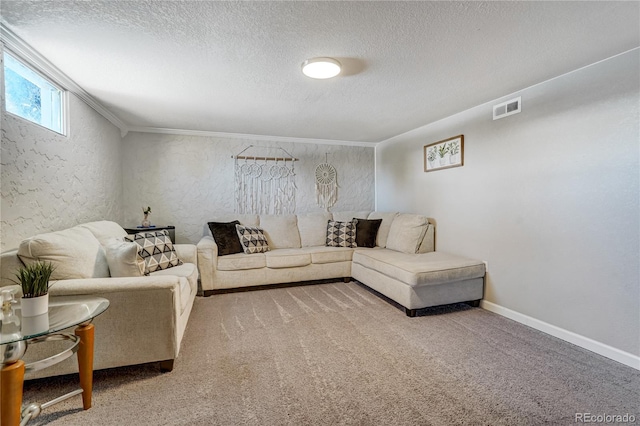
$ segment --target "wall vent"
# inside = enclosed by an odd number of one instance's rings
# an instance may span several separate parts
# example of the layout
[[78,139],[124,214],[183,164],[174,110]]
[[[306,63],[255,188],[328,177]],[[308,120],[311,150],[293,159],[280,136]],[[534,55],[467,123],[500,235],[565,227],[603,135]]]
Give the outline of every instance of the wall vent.
[[498,104],[493,107],[493,120],[499,119],[511,115],[516,114],[521,112],[521,97],[517,97],[508,101]]

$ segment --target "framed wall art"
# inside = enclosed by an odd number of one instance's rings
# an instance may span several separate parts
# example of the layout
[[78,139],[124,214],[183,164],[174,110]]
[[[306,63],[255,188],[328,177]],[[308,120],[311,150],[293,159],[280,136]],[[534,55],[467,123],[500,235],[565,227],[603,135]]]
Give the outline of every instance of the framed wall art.
[[424,171],[428,172],[450,168],[463,166],[464,152],[464,135],[457,136],[426,145],[424,147],[423,158],[424,156]]

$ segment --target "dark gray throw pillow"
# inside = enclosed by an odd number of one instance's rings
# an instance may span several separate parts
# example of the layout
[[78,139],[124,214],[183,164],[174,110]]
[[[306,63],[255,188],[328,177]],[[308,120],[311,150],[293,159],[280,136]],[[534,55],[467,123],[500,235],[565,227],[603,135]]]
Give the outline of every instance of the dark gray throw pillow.
[[243,253],[243,249],[235,227],[241,223],[237,220],[230,222],[208,222],[208,225],[214,239],[218,247],[218,255],[221,256],[238,253]]
[[367,247],[372,248],[376,246],[376,240],[378,231],[382,221],[382,219],[376,219],[372,220],[364,219],[357,219],[355,218],[352,220],[356,222],[356,238],[355,238],[357,247]]

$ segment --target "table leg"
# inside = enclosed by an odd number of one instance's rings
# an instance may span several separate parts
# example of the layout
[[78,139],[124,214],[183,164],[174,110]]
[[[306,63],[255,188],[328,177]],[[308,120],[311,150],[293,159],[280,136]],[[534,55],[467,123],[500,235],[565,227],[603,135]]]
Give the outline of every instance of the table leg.
[[16,362],[3,366],[1,372],[1,392],[2,396],[1,403],[1,415],[0,422],[1,426],[16,426],[20,424],[21,418],[21,409],[23,393],[23,388],[25,368],[25,364],[21,359]]
[[80,383],[82,389],[83,407],[86,410],[91,408],[93,373],[94,343],[94,324],[88,324],[77,328],[74,333],[80,337],[81,341],[77,352],[79,369]]

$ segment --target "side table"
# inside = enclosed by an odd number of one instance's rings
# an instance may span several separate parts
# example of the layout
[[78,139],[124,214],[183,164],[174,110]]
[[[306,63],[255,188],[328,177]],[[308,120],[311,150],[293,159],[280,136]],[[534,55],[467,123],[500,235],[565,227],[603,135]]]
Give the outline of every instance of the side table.
[[175,226],[170,225],[166,226],[155,226],[153,225],[147,228],[144,228],[140,226],[126,227],[122,227],[126,232],[130,234],[134,234],[140,232],[148,232],[164,230],[168,231],[171,242],[175,244]]
[[[49,312],[35,317],[22,317],[20,305],[10,309],[10,312],[2,311],[2,325],[0,330],[1,392],[0,421],[2,426],[15,426],[26,423],[39,415],[41,410],[76,395],[82,394],[84,410],[91,408],[92,387],[93,383],[94,327],[91,323],[94,318],[104,312],[109,307],[109,301],[103,298],[84,296],[50,297]],[[43,404],[30,404],[21,412],[23,385],[25,371],[37,371],[54,365],[70,357],[77,352],[81,388]],[[22,359],[30,344],[59,340],[71,341],[72,345],[62,352],[45,359],[26,364]],[[74,334],[60,332],[71,327],[77,327]]]

